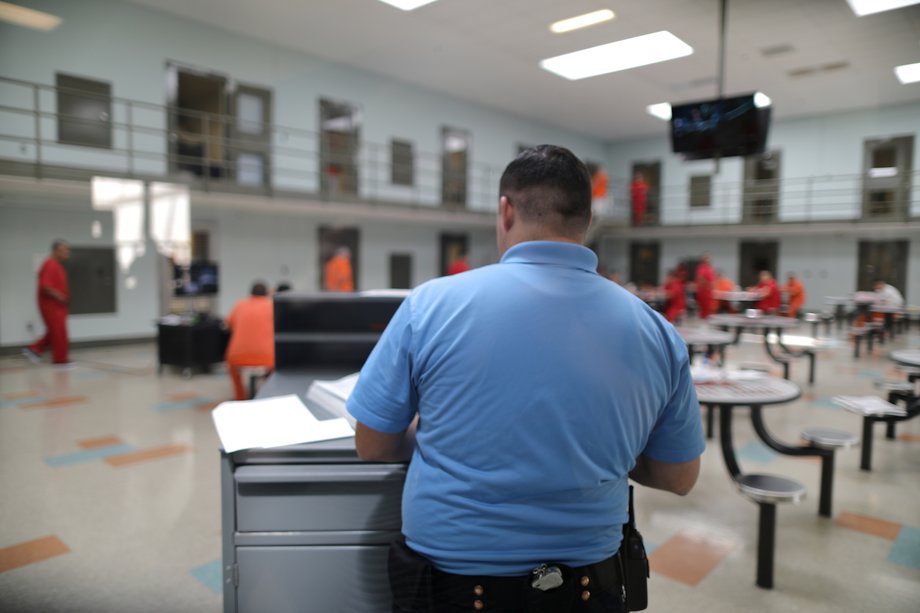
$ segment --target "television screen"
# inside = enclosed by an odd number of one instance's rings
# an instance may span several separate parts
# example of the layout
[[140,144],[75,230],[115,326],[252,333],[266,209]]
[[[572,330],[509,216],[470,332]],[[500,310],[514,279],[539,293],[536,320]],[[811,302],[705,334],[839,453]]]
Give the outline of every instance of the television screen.
[[762,153],[765,149],[770,117],[770,107],[758,108],[754,101],[753,94],[672,106],[671,129],[672,151],[688,159],[703,159],[717,157],[744,156]]
[[218,267],[216,263],[206,262],[197,262],[187,266],[174,265],[174,296],[193,296],[214,295],[218,293],[219,285]]

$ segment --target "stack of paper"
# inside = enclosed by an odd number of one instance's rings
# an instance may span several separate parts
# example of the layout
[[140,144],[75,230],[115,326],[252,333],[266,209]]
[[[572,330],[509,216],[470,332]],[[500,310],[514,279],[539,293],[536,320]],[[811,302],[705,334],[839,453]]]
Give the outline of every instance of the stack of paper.
[[356,421],[348,412],[346,408],[346,401],[351,394],[358,380],[359,373],[354,373],[337,380],[316,380],[309,386],[306,396],[307,401],[325,409],[340,418],[344,418],[354,429]]
[[906,410],[903,408],[886,401],[876,396],[833,396],[830,401],[850,411],[863,415],[887,415],[902,416],[906,415]]
[[320,421],[312,414],[296,395],[290,395],[257,400],[223,402],[212,411],[212,418],[224,449],[227,453],[244,449],[277,447],[353,436],[353,429],[346,420],[339,418]]

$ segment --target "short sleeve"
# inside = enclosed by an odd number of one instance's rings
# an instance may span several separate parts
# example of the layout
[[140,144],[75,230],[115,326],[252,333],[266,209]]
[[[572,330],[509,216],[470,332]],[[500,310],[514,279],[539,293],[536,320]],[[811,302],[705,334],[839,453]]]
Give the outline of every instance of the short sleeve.
[[670,399],[659,415],[643,453],[655,460],[671,463],[680,463],[690,461],[700,456],[706,448],[699,405],[689,369],[689,360],[685,357],[681,359],[674,357],[676,374]]
[[377,431],[391,433],[402,432],[409,427],[417,411],[417,396],[412,374],[412,341],[411,296],[403,301],[361,370],[358,381],[346,404],[348,411],[361,423]]

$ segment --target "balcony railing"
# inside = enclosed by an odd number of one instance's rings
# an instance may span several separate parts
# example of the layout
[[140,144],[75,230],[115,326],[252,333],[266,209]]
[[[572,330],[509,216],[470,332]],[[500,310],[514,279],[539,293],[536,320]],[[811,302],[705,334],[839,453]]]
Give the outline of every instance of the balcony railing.
[[[363,141],[350,153],[332,149],[333,139],[315,131],[190,110],[161,105],[0,77],[0,172],[47,178],[85,178],[95,174],[162,179],[187,183],[195,189],[304,197],[320,200],[434,207],[493,213],[503,167],[471,161],[465,174],[444,173],[442,153],[412,151],[412,185],[394,184],[390,145]],[[659,226],[792,223],[846,221],[899,221],[920,219],[920,172],[903,172],[880,183],[860,174],[796,177],[774,181],[726,182],[713,177],[708,206],[691,207],[689,185],[666,184],[649,192],[649,206],[643,225]],[[628,226],[631,222],[628,179],[612,179],[608,198],[596,203],[595,215],[608,223]],[[94,103],[105,112],[58,113],[57,100],[62,93]],[[81,127],[89,131],[108,131],[104,146],[78,140]],[[178,113],[198,126],[194,134],[180,129]],[[58,129],[63,123],[78,134],[77,142],[70,136],[62,139]]]

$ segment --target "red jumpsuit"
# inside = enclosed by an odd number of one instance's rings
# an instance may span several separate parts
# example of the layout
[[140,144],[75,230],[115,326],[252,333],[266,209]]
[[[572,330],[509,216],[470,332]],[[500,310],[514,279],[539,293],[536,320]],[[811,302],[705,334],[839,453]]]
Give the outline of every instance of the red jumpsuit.
[[[43,263],[38,276],[38,305],[47,333],[40,339],[30,346],[30,350],[41,355],[50,344],[52,352],[52,363],[69,363],[69,343],[67,329],[67,321],[69,297],[69,291],[67,274],[62,264],[56,258],[50,257]],[[44,288],[50,288],[62,293],[65,298],[65,302],[60,301],[45,292]]]
[[632,182],[630,186],[631,197],[633,213],[633,225],[640,226],[644,224],[644,219],[647,201],[647,196],[649,189],[649,185],[644,180],[638,179]]
[[684,283],[678,278],[673,278],[664,285],[666,296],[665,318],[672,323],[686,310],[685,290]]
[[774,278],[764,282],[760,282],[756,287],[757,291],[764,293],[764,297],[755,304],[755,308],[759,309],[765,312],[775,312],[779,309],[781,302],[781,292]]
[[715,273],[712,267],[705,262],[698,265],[696,272],[696,293],[700,319],[707,319],[712,312],[713,308],[713,289],[715,282]]

